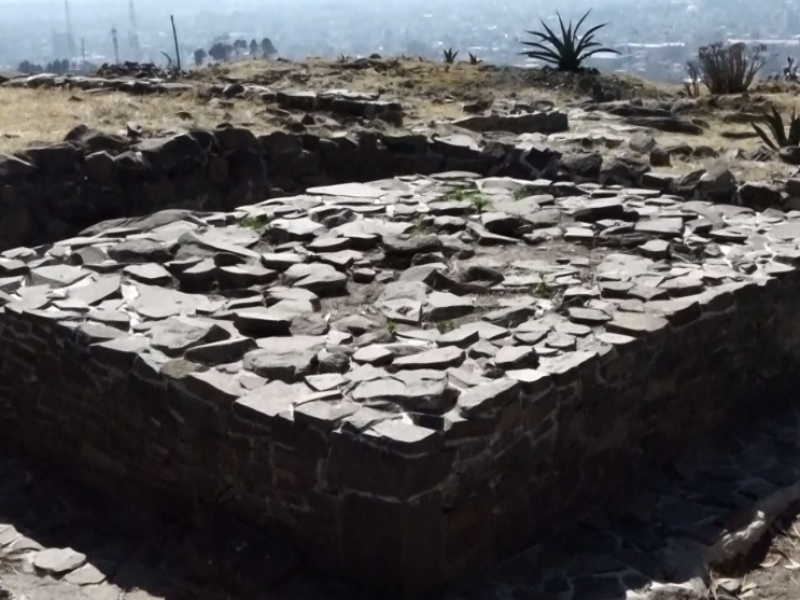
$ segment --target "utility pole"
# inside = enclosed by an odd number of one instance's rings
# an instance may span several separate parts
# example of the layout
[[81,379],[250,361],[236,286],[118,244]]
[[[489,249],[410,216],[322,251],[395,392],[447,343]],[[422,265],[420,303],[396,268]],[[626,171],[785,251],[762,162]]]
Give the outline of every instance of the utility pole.
[[70,56],[68,57],[70,61],[74,59],[77,55],[73,33],[71,21],[69,5],[69,1],[65,0],[65,13],[67,33],[67,39],[69,51]]
[[178,40],[174,18],[174,16],[170,15],[171,21],[173,34],[175,50],[176,57],[176,61],[178,73],[182,72],[181,71],[181,62],[180,53],[178,45]]
[[119,53],[118,42],[117,31],[115,27],[116,26],[112,26],[111,32],[114,49],[115,57],[115,64],[120,64]]
[[135,13],[134,2],[133,0],[129,0],[129,30],[128,39],[130,49],[133,55],[133,59],[137,62],[140,58],[141,50],[139,42]]

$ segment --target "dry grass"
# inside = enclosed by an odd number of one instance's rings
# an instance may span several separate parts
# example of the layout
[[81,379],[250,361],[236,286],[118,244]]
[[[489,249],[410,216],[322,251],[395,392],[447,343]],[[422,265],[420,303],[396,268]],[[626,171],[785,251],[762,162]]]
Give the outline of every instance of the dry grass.
[[[146,135],[189,126],[213,127],[223,122],[245,125],[257,131],[269,131],[285,126],[286,118],[279,118],[258,99],[210,100],[199,91],[206,83],[232,79],[265,85],[274,90],[323,90],[340,89],[377,94],[382,98],[401,100],[406,113],[405,127],[428,126],[464,117],[463,105],[478,100],[495,100],[503,103],[546,101],[562,106],[590,92],[584,77],[571,75],[544,75],[541,71],[463,63],[447,66],[440,62],[415,59],[392,59],[370,62],[362,68],[350,68],[336,61],[311,60],[292,63],[248,61],[209,67],[192,73],[190,80],[197,84],[198,92],[156,96],[134,96],[113,92],[92,93],[54,89],[27,90],[0,86],[0,153],[16,152],[34,143],[62,140],[68,131],[76,125],[84,124],[104,130],[125,133],[127,122],[132,121],[142,125]],[[702,138],[654,132],[657,141],[664,146],[681,143],[710,146],[724,156],[735,150],[747,152],[760,145],[749,124],[723,122],[723,112],[759,112],[773,104],[787,116],[794,108],[800,112],[800,97],[794,88],[757,88],[748,95],[713,98],[706,95],[698,99],[698,109],[689,116],[702,118],[710,127]],[[627,97],[669,100],[681,90],[678,86],[644,81],[628,74],[606,78]],[[776,161],[761,163],[737,159],[731,161],[739,177],[757,180],[785,177],[790,168]],[[673,160],[673,172],[688,171],[702,166],[707,160],[691,158],[685,161]],[[752,135],[742,139],[726,137],[729,132]],[[331,121],[332,132],[349,126]]]
[[35,90],[0,87],[0,148],[0,153],[16,152],[36,142],[60,141],[76,125],[83,124],[106,131],[125,133],[127,121],[138,122],[145,130],[158,131],[195,124],[201,126],[214,126],[224,121],[248,124],[255,129],[271,130],[271,124],[258,112],[264,108],[252,102],[240,101],[227,106],[202,100],[195,94],[188,93],[175,96],[132,96],[122,93],[89,94],[63,90]]

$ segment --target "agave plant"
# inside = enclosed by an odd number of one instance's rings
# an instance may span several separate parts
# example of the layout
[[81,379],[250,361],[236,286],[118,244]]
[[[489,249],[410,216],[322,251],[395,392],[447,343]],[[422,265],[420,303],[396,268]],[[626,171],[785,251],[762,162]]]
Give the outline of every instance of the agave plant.
[[794,110],[793,110],[789,124],[789,132],[787,137],[783,119],[773,105],[771,113],[764,111],[764,118],[769,129],[772,134],[772,140],[763,129],[753,122],[752,125],[755,131],[764,143],[773,150],[777,150],[783,147],[800,145],[800,117],[797,117]]
[[444,60],[446,64],[454,64],[454,63],[459,52],[452,49],[453,48],[449,48],[443,51]]
[[523,45],[535,48],[520,54],[538,59],[555,66],[560,71],[576,72],[580,70],[584,61],[593,55],[602,52],[620,54],[616,50],[604,47],[598,42],[594,41],[594,34],[608,24],[606,23],[592,27],[584,34],[579,36],[578,31],[591,11],[587,11],[574,27],[571,20],[566,28],[561,16],[557,12],[561,33],[559,37],[541,20],[544,31],[527,31],[527,33],[540,39],[536,41],[523,41]]
[[472,54],[470,51],[469,56],[470,64],[473,65],[477,65],[481,63],[482,61],[476,56],[478,55]]

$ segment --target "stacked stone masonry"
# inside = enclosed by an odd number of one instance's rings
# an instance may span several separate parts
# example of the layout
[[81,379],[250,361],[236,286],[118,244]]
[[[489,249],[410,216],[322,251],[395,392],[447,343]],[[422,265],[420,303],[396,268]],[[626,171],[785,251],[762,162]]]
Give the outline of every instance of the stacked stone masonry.
[[[0,155],[0,249],[49,243],[75,235],[82,229],[107,219],[144,215],[171,207],[212,211],[229,210],[270,197],[302,192],[309,187],[348,182],[360,182],[407,174],[428,174],[448,170],[469,170],[484,174],[530,175],[530,165],[521,173],[510,164],[526,150],[511,143],[485,143],[467,135],[441,135],[430,138],[422,133],[383,134],[370,131],[334,134],[326,138],[310,133],[275,132],[258,135],[249,129],[228,124],[212,130],[198,129],[162,133],[160,137],[142,139],[138,131],[129,129],[127,136],[96,131],[82,125],[70,131],[62,143],[37,144],[13,156]],[[402,113],[402,108],[392,103],[337,96],[278,93],[278,103],[295,109],[334,110],[345,113],[369,112],[371,118]],[[567,128],[567,115],[554,111],[518,115],[537,130],[558,132]]]
[[[785,197],[797,195],[796,185],[787,185],[785,191],[769,183],[747,182],[739,186],[724,164],[678,176],[652,172],[648,163],[627,157],[604,159],[599,152],[585,152],[563,155],[546,143],[550,135],[583,139],[585,134],[570,134],[567,114],[558,110],[540,111],[517,109],[517,113],[467,116],[436,133],[429,129],[391,134],[355,128],[323,137],[309,131],[260,133],[228,124],[215,128],[160,132],[157,138],[145,138],[131,123],[125,136],[77,126],[59,143],[36,144],[12,156],[0,155],[0,250],[50,243],[77,235],[79,231],[105,220],[145,215],[172,207],[203,211],[227,211],[268,198],[300,193],[312,187],[377,180],[390,177],[463,170],[487,176],[503,176],[563,183],[567,195],[573,182],[589,182],[659,190],[687,198],[741,203],[754,208],[778,205]],[[386,118],[381,103],[352,97],[278,93],[278,103],[297,110],[303,109],[366,112]],[[390,115],[402,109],[387,103]]]
[[460,171],[310,189],[302,196],[273,198],[226,213],[174,210],[103,224],[50,246],[6,250],[0,259],[0,424],[4,436],[124,495],[155,497],[168,509],[190,509],[198,503],[220,503],[290,541],[320,565],[391,594],[416,598],[486,566],[567,524],[672,460],[687,445],[790,383],[800,348],[800,323],[794,305],[800,286],[800,214],[694,201],[647,189],[493,178]]

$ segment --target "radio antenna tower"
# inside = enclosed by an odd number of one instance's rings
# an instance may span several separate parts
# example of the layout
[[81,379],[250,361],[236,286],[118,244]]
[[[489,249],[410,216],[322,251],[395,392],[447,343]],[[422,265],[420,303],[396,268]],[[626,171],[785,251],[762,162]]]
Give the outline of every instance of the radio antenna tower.
[[69,5],[69,0],[65,0],[65,7],[66,29],[68,47],[70,56],[68,57],[70,61],[76,57],[77,53],[72,27]]
[[137,62],[140,58],[140,48],[135,15],[134,2],[133,0],[129,0],[129,30],[128,34],[129,40],[129,46],[133,55],[133,59]]

